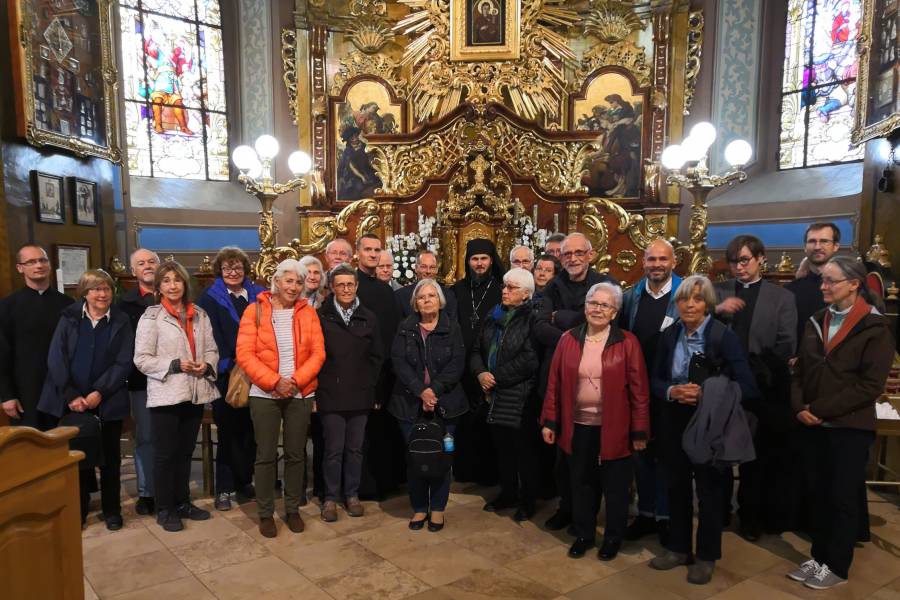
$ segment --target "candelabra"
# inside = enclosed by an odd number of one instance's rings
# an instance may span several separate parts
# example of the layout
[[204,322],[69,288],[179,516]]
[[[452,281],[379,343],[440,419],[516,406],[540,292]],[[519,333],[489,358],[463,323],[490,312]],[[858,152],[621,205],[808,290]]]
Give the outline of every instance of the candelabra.
[[254,269],[256,277],[268,280],[280,260],[296,253],[291,247],[280,248],[276,246],[277,227],[272,210],[274,202],[280,195],[296,189],[303,189],[307,187],[305,176],[311,171],[312,161],[309,155],[301,151],[294,151],[288,158],[288,166],[294,178],[282,184],[273,182],[272,174],[272,163],[279,150],[279,142],[272,135],[262,135],[256,141],[254,147],[243,145],[236,148],[232,154],[232,160],[239,170],[238,181],[244,184],[246,191],[257,198],[261,206],[259,227],[260,253]]
[[691,193],[693,198],[689,228],[691,257],[690,273],[707,274],[711,271],[712,261],[707,252],[707,239],[708,217],[707,195],[714,189],[746,181],[747,175],[741,168],[748,163],[752,155],[752,148],[748,142],[738,139],[729,143],[725,149],[724,156],[733,169],[722,175],[710,175],[707,165],[707,158],[709,150],[717,135],[715,127],[707,122],[700,122],[692,128],[688,137],[679,144],[671,145],[665,148],[661,156],[662,165],[669,172],[665,183],[685,189]]

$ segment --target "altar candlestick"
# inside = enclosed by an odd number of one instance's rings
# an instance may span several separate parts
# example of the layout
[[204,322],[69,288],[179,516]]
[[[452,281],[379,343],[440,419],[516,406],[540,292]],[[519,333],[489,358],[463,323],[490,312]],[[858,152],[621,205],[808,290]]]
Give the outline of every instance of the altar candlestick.
[[538,206],[536,203],[533,207],[533,224],[536,229],[538,226]]
[[558,234],[559,230],[559,215],[554,213],[553,218],[553,232]]
[[405,214],[401,212],[400,217],[400,232],[401,236],[405,236],[406,232],[405,231]]

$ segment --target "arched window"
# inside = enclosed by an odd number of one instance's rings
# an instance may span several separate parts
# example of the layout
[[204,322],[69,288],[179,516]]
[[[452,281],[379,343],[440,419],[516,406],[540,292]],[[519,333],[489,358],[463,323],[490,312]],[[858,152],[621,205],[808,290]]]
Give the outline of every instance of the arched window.
[[218,0],[120,0],[120,10],[125,108],[129,170],[131,175],[206,180],[229,180],[228,144],[221,18]]
[[856,95],[856,82],[858,63],[856,40],[860,30],[861,0],[789,0],[788,9],[782,94],[779,168],[788,169],[862,160],[864,148],[850,148],[850,139]]

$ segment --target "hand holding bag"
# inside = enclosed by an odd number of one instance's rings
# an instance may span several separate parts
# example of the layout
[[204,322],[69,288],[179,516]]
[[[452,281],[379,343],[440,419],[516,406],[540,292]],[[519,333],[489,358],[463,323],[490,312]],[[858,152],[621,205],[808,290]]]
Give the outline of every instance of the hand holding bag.
[[[245,371],[236,362],[231,371],[225,398],[226,403],[233,408],[244,408],[248,406],[251,383],[249,378]],[[261,311],[260,304],[256,302],[256,321],[257,331],[260,325]]]

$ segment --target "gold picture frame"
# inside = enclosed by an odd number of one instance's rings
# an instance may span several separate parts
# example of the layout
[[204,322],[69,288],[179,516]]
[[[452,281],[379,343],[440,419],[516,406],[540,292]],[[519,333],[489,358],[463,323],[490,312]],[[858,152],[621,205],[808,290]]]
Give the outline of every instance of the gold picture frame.
[[518,60],[520,56],[520,32],[521,0],[450,0],[450,61],[473,61]]
[[857,145],[872,139],[886,136],[900,127],[900,33],[900,0],[862,0],[862,30],[858,43],[859,67],[857,81],[857,98],[854,125],[851,135],[852,144]]
[[35,146],[51,145],[69,150],[79,156],[95,156],[119,163],[122,158],[118,137],[118,122],[116,105],[118,80],[112,46],[112,0],[10,0],[9,5],[13,78],[18,134]]

